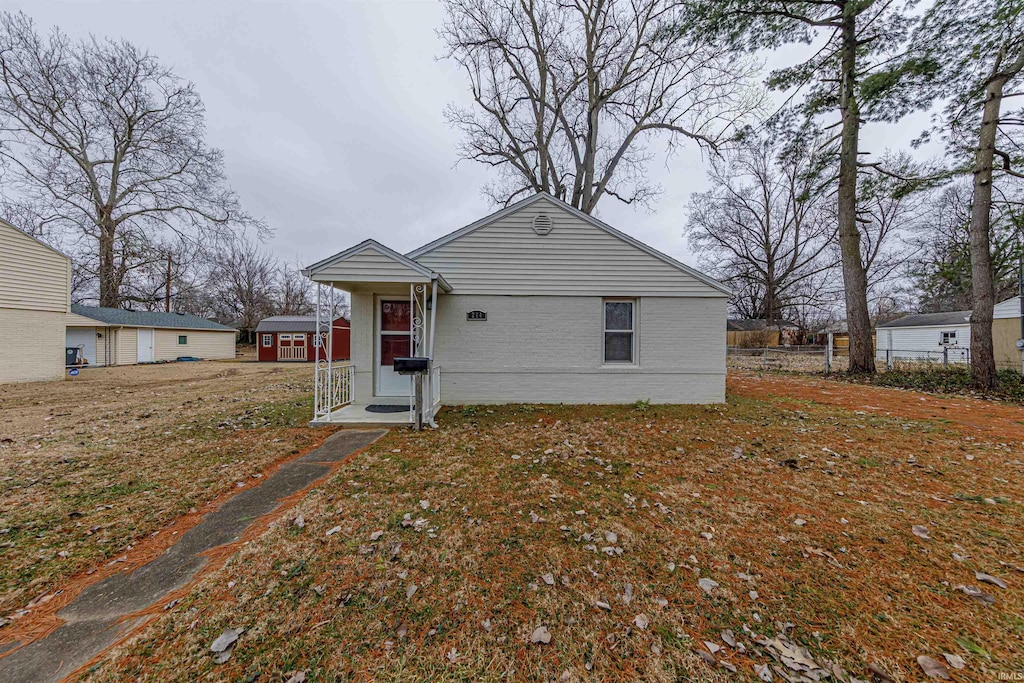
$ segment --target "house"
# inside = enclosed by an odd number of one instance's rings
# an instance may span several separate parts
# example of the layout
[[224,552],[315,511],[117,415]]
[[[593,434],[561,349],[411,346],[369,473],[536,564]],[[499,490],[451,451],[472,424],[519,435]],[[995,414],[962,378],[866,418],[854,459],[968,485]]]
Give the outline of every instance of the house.
[[727,345],[731,347],[755,348],[772,347],[795,344],[799,342],[799,326],[789,321],[776,321],[769,325],[767,320],[746,318],[740,319],[729,318],[727,322]]
[[317,368],[314,422],[372,420],[375,411],[410,410],[412,379],[395,371],[395,359],[410,356],[429,358],[422,414],[429,421],[442,401],[447,404],[528,403],[714,403],[724,401],[728,287],[549,195],[540,192],[403,255],[371,238],[308,267],[303,272],[317,283],[321,302],[343,289],[351,296],[351,363]]
[[[316,335],[317,321],[316,316],[291,316],[281,315],[264,318],[256,327],[257,355],[258,361],[306,361],[311,362],[317,359],[316,350],[317,339]],[[344,317],[339,317],[332,322],[333,335],[322,333],[321,338],[325,345],[319,359],[326,359],[326,343],[329,339],[332,344],[331,352],[333,360],[347,360],[350,356],[350,322]]]
[[236,329],[192,315],[170,312],[133,311],[114,308],[72,305],[70,314],[66,316],[65,347],[78,349],[78,360],[74,362],[90,366],[121,365],[173,360],[184,357],[207,359],[230,359],[235,357]]
[[[878,361],[897,360],[911,361],[915,360],[954,363],[968,363],[970,359],[971,335],[971,311],[958,311],[907,315],[877,326],[877,338],[876,357]],[[1021,353],[1015,345],[1020,336],[1020,296],[998,303],[994,309],[993,334],[995,358],[998,367],[1020,368],[1021,364]]]
[[5,333],[0,349],[0,383],[61,379],[64,374],[64,341],[65,319],[70,309],[71,259],[65,255],[0,219],[0,329]]

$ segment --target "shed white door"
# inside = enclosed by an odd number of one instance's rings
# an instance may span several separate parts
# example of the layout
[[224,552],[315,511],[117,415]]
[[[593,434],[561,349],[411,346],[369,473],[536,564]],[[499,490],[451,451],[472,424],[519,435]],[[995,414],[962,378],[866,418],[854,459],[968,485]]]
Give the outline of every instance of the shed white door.
[[139,328],[137,331],[137,360],[139,363],[154,362],[154,330],[149,328]]
[[378,359],[377,366],[377,396],[409,396],[411,384],[410,377],[397,374],[393,368],[394,357],[408,357],[411,352],[411,317],[409,300],[383,300],[379,300],[379,313],[377,317],[377,334],[376,355]]

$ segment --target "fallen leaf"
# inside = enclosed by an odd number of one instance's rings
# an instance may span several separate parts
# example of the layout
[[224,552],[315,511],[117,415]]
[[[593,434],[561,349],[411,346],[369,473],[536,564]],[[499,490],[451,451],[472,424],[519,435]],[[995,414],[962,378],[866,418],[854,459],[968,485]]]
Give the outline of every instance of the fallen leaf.
[[694,652],[710,665],[715,666],[717,665],[718,661],[713,655],[708,652],[704,650],[695,648]]
[[409,599],[417,592],[418,588],[417,584],[408,584],[406,591],[407,599]]
[[612,609],[609,603],[602,601],[596,601],[595,606],[602,610],[609,611]]
[[335,526],[326,532],[326,536],[329,537],[341,531],[341,526]]
[[492,625],[490,619],[486,619],[481,622],[481,626],[485,632],[490,633],[492,629]]
[[878,663],[870,662],[867,667],[872,674],[882,683],[895,683],[895,681]]
[[927,528],[921,525],[913,525],[912,528],[912,533],[916,536],[923,539],[928,540],[930,539],[929,532]]
[[730,647],[735,648],[736,646],[736,642],[734,634],[731,630],[724,630],[720,633],[723,642]]
[[943,656],[949,666],[958,670],[966,668],[966,661],[959,655],[947,653],[943,653]]
[[286,683],[304,683],[307,679],[306,672],[304,671],[296,671],[287,679]]
[[210,650],[215,653],[220,653],[233,646],[237,641],[244,629],[225,628],[222,632],[213,642],[210,647]]
[[546,626],[540,626],[531,634],[531,643],[536,644],[545,644],[550,643],[552,636]]
[[801,518],[796,518],[793,523],[797,526],[801,527],[807,524],[806,520],[805,520]]
[[766,683],[773,683],[773,676],[769,666],[765,664],[754,665],[754,669],[760,680]]
[[385,533],[381,529],[370,534],[370,541],[376,541]]
[[948,669],[939,661],[931,657],[922,655],[917,658],[917,662],[927,676],[945,680],[950,680],[950,675]]
[[217,655],[214,660],[216,664],[222,664],[226,662],[230,659],[233,649],[244,629],[240,629],[226,628],[210,646],[210,650]]
[[541,577],[545,584],[550,585],[554,585],[555,581],[553,575],[550,573],[546,573],[541,575]]
[[990,605],[995,603],[995,597],[987,593],[975,586],[968,586],[959,586],[958,589],[968,596],[983,604]]
[[716,643],[709,641],[704,641],[704,645],[711,654],[716,654],[723,648]]
[[1007,584],[1002,579],[988,574],[976,571],[975,574],[977,580],[997,586],[1003,589],[1007,589]]
[[717,582],[709,578],[700,578],[698,582],[699,586],[706,594],[711,595],[713,592],[719,585]]
[[293,521],[293,525],[300,529],[304,528],[305,524],[304,516],[300,514],[300,515],[296,516]]
[[641,613],[636,616],[633,621],[637,628],[642,629],[642,630],[647,628],[650,622],[647,616]]
[[451,663],[455,663],[459,656],[458,652],[454,647],[446,654],[447,658]]

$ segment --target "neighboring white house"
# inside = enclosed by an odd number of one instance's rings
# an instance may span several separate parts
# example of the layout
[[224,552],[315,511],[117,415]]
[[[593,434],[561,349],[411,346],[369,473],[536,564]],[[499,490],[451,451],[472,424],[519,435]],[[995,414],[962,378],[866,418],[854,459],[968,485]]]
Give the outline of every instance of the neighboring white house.
[[0,329],[3,333],[3,340],[0,344],[0,383],[61,379],[64,372],[64,354],[65,318],[70,308],[70,282],[71,262],[68,257],[0,219]]
[[[893,360],[914,360],[947,361],[951,363],[966,363],[970,361],[971,334],[971,311],[954,311],[949,312],[908,315],[876,327],[876,359],[880,361]],[[1015,341],[1019,337],[1020,297],[1014,297],[996,305],[994,311],[993,334],[994,348],[997,365],[1009,367],[1020,367],[1020,352],[1015,349]]]
[[66,347],[79,349],[80,359],[88,366],[120,365],[173,360],[183,357],[200,358],[206,360],[235,358],[236,329],[189,314],[124,310],[112,308],[73,305],[66,319]]
[[718,282],[546,194],[537,194],[404,255],[370,239],[307,268],[305,274],[320,284],[320,304],[326,310],[335,288],[351,294],[351,365],[322,364],[317,370],[317,421],[344,420],[375,404],[409,404],[411,380],[392,369],[395,357],[416,356],[431,357],[426,416],[442,399],[446,404],[528,403],[711,403],[725,400],[727,288]]

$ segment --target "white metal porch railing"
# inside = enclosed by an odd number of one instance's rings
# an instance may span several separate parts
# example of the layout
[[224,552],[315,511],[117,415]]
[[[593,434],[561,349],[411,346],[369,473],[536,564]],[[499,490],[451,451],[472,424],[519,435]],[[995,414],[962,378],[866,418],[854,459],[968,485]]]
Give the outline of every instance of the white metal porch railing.
[[425,390],[424,422],[432,426],[437,426],[435,418],[441,404],[441,366],[432,365],[429,373],[427,377],[427,386]]
[[354,366],[350,364],[340,365],[329,364],[326,360],[321,360],[316,366],[315,389],[315,409],[314,422],[328,421],[332,412],[352,402],[354,397]]
[[297,360],[305,361],[307,358],[307,348],[304,343],[302,346],[278,346],[278,361]]

